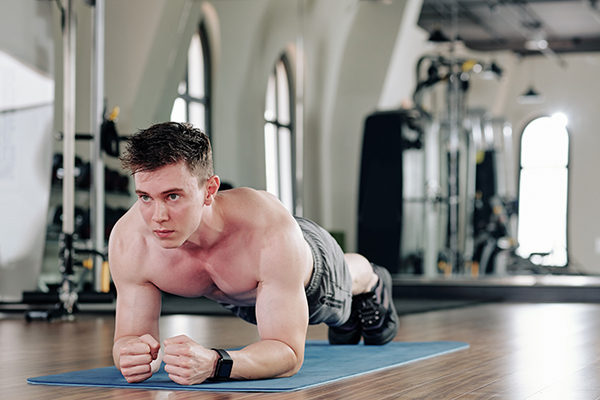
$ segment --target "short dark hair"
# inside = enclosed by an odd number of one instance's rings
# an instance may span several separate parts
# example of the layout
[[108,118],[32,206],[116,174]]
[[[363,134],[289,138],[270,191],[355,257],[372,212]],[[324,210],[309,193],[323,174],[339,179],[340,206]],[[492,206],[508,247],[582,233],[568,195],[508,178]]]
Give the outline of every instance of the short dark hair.
[[120,159],[122,167],[134,174],[138,172],[146,172],[153,171],[165,166],[183,161],[193,175],[197,175],[200,181],[209,179],[213,174],[212,149],[207,135],[201,130],[188,123],[166,122],[153,125],[146,129],[139,131],[129,139],[124,155]]

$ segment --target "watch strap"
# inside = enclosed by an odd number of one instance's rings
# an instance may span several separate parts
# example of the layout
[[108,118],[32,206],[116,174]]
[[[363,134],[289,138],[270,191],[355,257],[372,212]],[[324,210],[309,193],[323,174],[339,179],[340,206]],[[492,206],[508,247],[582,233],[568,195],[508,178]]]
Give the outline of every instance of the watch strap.
[[224,380],[229,379],[233,365],[233,361],[231,357],[228,352],[222,349],[211,348],[218,354],[219,358],[217,362],[213,379],[220,380]]

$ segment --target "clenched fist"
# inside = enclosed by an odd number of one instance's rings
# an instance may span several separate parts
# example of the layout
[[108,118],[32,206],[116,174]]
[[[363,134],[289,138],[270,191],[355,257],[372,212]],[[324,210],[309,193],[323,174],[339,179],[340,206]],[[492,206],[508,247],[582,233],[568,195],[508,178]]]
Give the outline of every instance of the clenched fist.
[[149,333],[138,338],[134,338],[127,341],[120,349],[120,371],[129,383],[140,382],[145,380],[151,377],[153,373],[157,371],[160,364],[160,360],[159,356],[161,344],[154,338]]
[[216,363],[218,358],[217,353],[198,344],[188,337],[184,335],[174,337],[164,340],[164,353],[165,370],[169,375],[170,379],[179,384],[186,385],[198,384],[213,376]]

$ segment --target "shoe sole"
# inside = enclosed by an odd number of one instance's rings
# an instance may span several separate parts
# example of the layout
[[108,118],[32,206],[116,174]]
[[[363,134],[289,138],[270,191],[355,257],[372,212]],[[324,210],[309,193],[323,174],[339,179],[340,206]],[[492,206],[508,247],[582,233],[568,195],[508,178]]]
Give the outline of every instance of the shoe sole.
[[329,343],[332,345],[354,345],[359,343],[361,338],[361,333],[360,329],[353,332],[343,333],[332,332],[332,328],[330,326],[328,334]]

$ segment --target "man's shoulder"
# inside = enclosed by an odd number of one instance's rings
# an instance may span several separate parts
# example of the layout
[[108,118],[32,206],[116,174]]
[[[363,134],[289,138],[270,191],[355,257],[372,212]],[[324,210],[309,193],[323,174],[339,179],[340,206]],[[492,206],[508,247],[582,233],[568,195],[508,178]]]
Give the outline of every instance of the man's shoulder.
[[268,192],[249,188],[237,188],[228,190],[224,192],[222,205],[224,206],[226,214],[233,218],[238,217],[247,222],[253,221],[255,223],[269,219],[277,218],[283,214],[288,213],[277,197]]
[[135,205],[117,221],[111,232],[109,240],[109,256],[116,256],[136,259],[146,254],[146,243],[144,231],[141,228],[139,214],[135,212]]
[[111,240],[114,238],[121,238],[125,235],[131,233],[137,229],[138,222],[139,216],[139,212],[136,212],[137,202],[118,220],[112,229],[110,236]]
[[248,187],[240,187],[238,188],[230,189],[219,193],[222,195],[234,201],[249,200],[261,202],[268,201],[275,196],[265,191],[256,189]]

